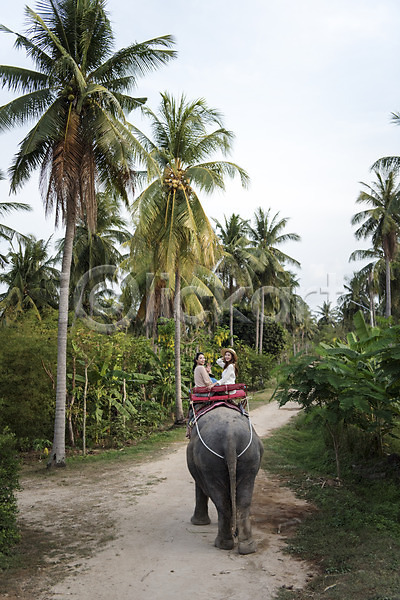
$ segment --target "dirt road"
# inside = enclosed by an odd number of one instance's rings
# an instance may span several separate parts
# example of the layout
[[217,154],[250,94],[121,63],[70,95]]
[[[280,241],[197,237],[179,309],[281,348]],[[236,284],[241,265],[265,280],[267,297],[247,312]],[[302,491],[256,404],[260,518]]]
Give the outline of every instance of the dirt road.
[[[193,600],[270,600],[281,585],[302,587],[310,575],[310,567],[282,553],[285,535],[309,509],[306,505],[261,472],[258,476],[252,510],[254,534],[258,544],[258,553],[240,557],[236,549],[226,552],[213,547],[216,531],[216,510],[211,508],[212,524],[196,528],[190,522],[194,501],[194,483],[186,467],[185,454],[186,443],[179,443],[167,450],[162,458],[139,465],[124,462],[118,468],[107,466],[91,473],[83,472],[63,477],[37,478],[24,481],[24,490],[18,495],[23,529],[44,533],[49,541],[44,567],[7,597],[28,600],[178,600],[189,597]],[[274,402],[252,412],[251,416],[255,429],[261,437],[267,436],[270,431],[286,423],[295,412],[295,407],[278,408]]]

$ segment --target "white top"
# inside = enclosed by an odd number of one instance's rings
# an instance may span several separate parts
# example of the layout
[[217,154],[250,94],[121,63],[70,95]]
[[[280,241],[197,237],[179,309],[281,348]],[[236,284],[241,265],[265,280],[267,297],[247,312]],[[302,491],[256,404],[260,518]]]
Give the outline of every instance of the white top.
[[221,379],[217,381],[218,384],[223,385],[228,384],[232,384],[236,383],[236,376],[235,369],[233,364],[229,364],[228,367],[224,369],[225,364],[223,358],[218,358],[216,362],[223,370]]

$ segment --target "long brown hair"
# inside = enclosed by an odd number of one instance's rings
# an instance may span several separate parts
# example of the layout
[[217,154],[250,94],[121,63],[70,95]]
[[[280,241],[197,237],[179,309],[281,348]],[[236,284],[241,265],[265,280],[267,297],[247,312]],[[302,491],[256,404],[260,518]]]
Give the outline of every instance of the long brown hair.
[[238,370],[236,362],[237,362],[237,358],[235,353],[233,353],[228,349],[224,352],[224,356],[227,351],[228,352],[231,354],[231,360],[227,362],[225,360],[225,355],[224,357],[223,355],[224,367],[223,371],[224,370],[231,364],[233,364],[235,372],[235,374],[236,378],[238,374]]

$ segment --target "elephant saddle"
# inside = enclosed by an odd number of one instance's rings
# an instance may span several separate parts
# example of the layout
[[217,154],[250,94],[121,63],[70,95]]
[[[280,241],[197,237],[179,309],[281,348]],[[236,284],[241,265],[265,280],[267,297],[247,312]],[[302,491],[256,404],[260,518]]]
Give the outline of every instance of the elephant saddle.
[[243,415],[248,416],[245,410],[247,403],[246,385],[238,383],[214,386],[211,391],[206,387],[196,387],[192,388],[189,394],[189,398],[191,406],[189,413],[189,417],[186,437],[190,438],[191,430],[195,422],[202,416],[208,412],[218,407],[223,406],[238,411]]
[[244,399],[248,396],[246,392],[247,386],[241,382],[236,384],[216,385],[210,390],[206,387],[195,387],[190,391],[189,398],[192,403],[217,402],[234,402],[235,404],[240,402],[243,404]]

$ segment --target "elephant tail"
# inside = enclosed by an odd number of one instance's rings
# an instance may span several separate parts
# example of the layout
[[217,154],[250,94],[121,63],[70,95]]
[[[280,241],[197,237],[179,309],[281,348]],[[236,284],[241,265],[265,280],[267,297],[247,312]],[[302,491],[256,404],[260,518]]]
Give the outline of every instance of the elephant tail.
[[233,535],[236,535],[237,525],[237,514],[236,491],[236,484],[237,462],[237,458],[236,447],[234,444],[230,444],[227,450],[226,455],[227,466],[229,475],[229,480],[231,501],[232,517],[231,523]]

